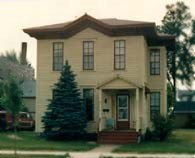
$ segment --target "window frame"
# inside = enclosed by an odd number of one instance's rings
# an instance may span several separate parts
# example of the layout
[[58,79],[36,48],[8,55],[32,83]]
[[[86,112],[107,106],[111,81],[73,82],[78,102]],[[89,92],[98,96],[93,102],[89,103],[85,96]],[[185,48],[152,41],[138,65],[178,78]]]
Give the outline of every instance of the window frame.
[[[86,109],[86,113],[87,121],[94,121],[94,96],[95,98],[94,91],[95,93],[94,88],[84,88],[82,89],[83,95],[83,97],[84,105]],[[88,113],[87,108],[86,102],[85,93],[84,95],[85,91],[89,91],[87,90],[92,90],[93,95],[92,98],[92,100],[93,98],[91,107],[92,109],[91,110],[92,114],[89,115],[91,115],[89,118],[87,111]]]
[[[126,68],[126,41],[124,40],[114,40],[114,70],[125,70]],[[116,68],[116,56],[118,56],[120,58],[122,55],[124,58],[124,68]],[[119,51],[120,49],[120,48],[124,48],[124,54],[120,54],[120,50],[118,55],[117,53],[116,55],[116,42],[119,42]],[[120,47],[120,42],[124,42],[124,47]],[[120,65],[118,66],[121,67]],[[122,63],[118,63],[120,64]]]
[[[82,51],[83,55],[83,70],[94,70],[94,41],[83,41],[83,53]],[[88,58],[88,68],[85,68],[85,57],[89,57],[87,58],[92,57],[93,62],[92,63],[92,68],[89,68],[89,63],[90,63]],[[92,47],[93,53],[92,55],[89,55],[89,51],[90,47],[89,49],[89,43],[92,43],[93,49]],[[88,49],[87,47],[88,51],[88,55],[85,54],[85,49],[87,48],[84,47],[85,43],[88,43]]]
[[[158,112],[158,114],[160,114],[161,108],[161,93],[158,91],[152,91],[150,94],[150,117],[151,121],[153,116],[152,115],[152,113],[155,112],[153,111]],[[156,106],[157,104],[153,104],[152,106],[152,94],[156,94],[155,93],[159,95],[158,98],[159,96],[158,101],[158,103],[160,105]],[[156,110],[152,110],[152,107],[157,107],[160,109]],[[157,99],[156,97],[155,99]],[[153,102],[154,102],[154,101],[153,100]]]
[[[160,75],[161,64],[160,66],[161,63],[160,60],[160,49],[156,48],[152,48],[151,50],[150,48],[150,75]],[[158,53],[158,57],[159,61],[152,61],[151,62],[152,53],[155,52],[156,53],[157,50],[159,54]],[[156,67],[156,64],[159,64],[159,67]],[[156,56],[155,54],[154,59],[156,60]],[[152,66],[154,63],[155,66],[154,67]],[[154,73],[153,71],[154,69]]]
[[[52,70],[55,71],[62,71],[64,58],[64,42],[53,42],[53,63],[52,67],[53,65]],[[55,61],[55,51],[54,53],[55,49],[55,44],[62,44],[62,52],[61,59],[62,65],[61,69],[56,69],[55,64],[56,64]],[[58,64],[59,64],[59,63],[58,62]]]

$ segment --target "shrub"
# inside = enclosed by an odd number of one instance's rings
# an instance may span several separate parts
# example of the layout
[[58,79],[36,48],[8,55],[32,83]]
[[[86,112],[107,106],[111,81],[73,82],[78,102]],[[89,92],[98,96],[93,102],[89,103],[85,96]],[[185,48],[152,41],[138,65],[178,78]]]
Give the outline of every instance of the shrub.
[[149,129],[151,128],[147,128],[146,130],[145,137],[144,137],[146,141],[149,141],[153,139],[153,132]]
[[172,119],[168,116],[164,116],[159,114],[155,115],[154,114],[152,121],[152,129],[153,127],[152,135],[154,138],[154,139],[162,141],[166,140],[171,134],[173,129],[173,123]]
[[187,127],[185,128],[195,128],[195,115],[193,114],[189,114],[188,116],[188,120],[185,126]]

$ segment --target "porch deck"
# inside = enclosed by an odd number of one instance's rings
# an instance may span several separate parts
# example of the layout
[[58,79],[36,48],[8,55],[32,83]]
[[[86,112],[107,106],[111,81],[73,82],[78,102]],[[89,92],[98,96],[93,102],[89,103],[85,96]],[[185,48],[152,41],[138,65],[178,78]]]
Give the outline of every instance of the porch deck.
[[101,144],[123,144],[134,143],[138,143],[138,132],[135,131],[137,130],[131,129],[129,130],[107,130],[98,132],[98,138],[97,142]]

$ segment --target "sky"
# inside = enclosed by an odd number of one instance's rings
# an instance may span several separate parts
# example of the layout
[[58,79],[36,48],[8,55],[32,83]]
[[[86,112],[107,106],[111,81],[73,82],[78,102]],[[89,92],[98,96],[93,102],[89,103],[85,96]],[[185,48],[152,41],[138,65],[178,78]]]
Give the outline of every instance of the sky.
[[[96,18],[113,18],[133,20],[154,22],[159,25],[166,11],[165,7],[167,3],[168,4],[178,2],[175,0],[0,0],[0,18],[1,22],[0,29],[0,54],[8,50],[14,50],[19,53],[21,49],[21,42],[27,42],[28,46],[27,51],[27,58],[32,64],[35,69],[36,67],[36,39],[32,38],[28,35],[23,32],[22,29],[30,27],[51,24],[60,23],[77,19],[81,16],[86,13]],[[184,0],[185,4],[190,7],[191,14],[195,16],[195,0]]]

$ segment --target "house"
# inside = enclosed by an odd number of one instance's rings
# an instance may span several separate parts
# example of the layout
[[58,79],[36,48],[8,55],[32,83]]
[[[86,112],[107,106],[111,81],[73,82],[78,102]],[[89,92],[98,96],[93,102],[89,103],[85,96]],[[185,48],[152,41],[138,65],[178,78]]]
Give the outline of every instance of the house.
[[195,102],[195,90],[181,90],[177,89],[177,100],[178,102],[182,101],[187,102],[185,101],[190,101]]
[[[83,97],[86,102],[86,106],[88,123],[87,130],[90,132],[98,132],[98,142],[109,143],[126,143],[136,141],[138,132],[144,133],[147,127],[150,126],[150,118],[155,113],[160,113],[165,115],[167,113],[166,88],[166,52],[174,50],[175,41],[173,36],[156,34],[155,23],[115,19],[96,19],[86,14],[81,17],[73,21],[59,24],[24,29],[24,32],[37,39],[37,73],[36,96],[36,132],[40,132],[43,130],[41,120],[47,108],[49,98],[52,98],[52,89],[54,84],[57,80],[65,60],[69,61],[76,76],[77,81]],[[117,134],[122,136],[116,137]]]
[[24,105],[27,109],[29,113],[30,113],[34,120],[35,118],[35,112],[36,96],[36,81],[34,80],[24,80],[21,85],[21,88],[23,93],[22,100]]
[[193,128],[195,127],[195,123],[193,123],[195,120],[195,91],[193,90],[177,90],[177,99],[176,103],[174,107],[175,120],[174,124],[176,128]]
[[180,102],[176,102],[175,106],[174,107],[174,113],[175,115],[174,124],[176,128],[195,128],[195,102],[189,101],[182,101]]

